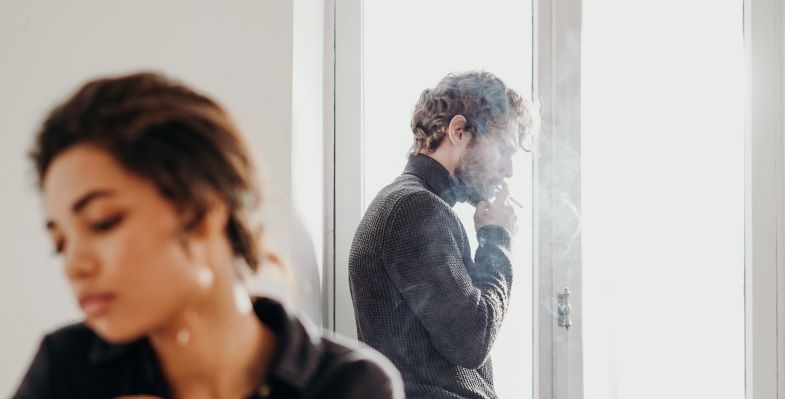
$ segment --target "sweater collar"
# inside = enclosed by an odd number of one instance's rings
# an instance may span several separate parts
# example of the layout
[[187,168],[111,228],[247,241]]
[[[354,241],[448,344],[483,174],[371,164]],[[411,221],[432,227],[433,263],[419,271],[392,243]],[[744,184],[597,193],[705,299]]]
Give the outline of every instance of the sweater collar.
[[458,202],[466,200],[462,197],[457,180],[443,165],[433,158],[424,154],[416,154],[409,157],[408,161],[403,173],[414,175],[422,179],[430,191],[438,196],[452,207]]

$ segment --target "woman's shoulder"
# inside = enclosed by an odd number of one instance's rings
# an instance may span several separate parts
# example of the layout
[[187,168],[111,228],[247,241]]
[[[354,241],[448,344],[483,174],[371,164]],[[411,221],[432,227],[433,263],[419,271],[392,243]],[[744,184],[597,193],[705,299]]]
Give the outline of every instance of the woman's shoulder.
[[334,384],[340,385],[339,381],[346,381],[344,392],[345,397],[360,398],[376,397],[385,398],[404,398],[404,392],[403,385],[399,371],[388,359],[376,350],[356,341],[328,332],[322,332],[322,340],[330,353],[328,363],[331,363],[325,367],[325,374],[330,376]]
[[59,363],[73,369],[81,364],[104,364],[119,357],[132,353],[136,353],[140,349],[146,349],[147,344],[143,338],[125,343],[109,343],[101,338],[85,324],[80,322],[67,325],[59,328],[46,334],[40,344],[39,351],[45,352],[50,359],[63,361]]
[[75,323],[67,325],[46,333],[40,342],[37,354],[32,366],[35,366],[37,360],[47,360],[47,366],[52,367],[65,363],[62,361],[68,359],[69,367],[73,367],[75,364],[86,363],[89,359],[92,350],[101,339],[83,323]]
[[111,397],[140,386],[156,387],[143,371],[152,370],[153,356],[145,340],[138,340],[123,344],[112,344],[103,340],[83,323],[75,323],[47,333],[41,341],[31,364],[21,382],[14,398],[26,398]]
[[278,354],[270,372],[271,386],[291,390],[291,397],[312,398],[328,397],[397,399],[404,397],[400,374],[390,361],[373,349],[353,340],[326,331],[322,331],[305,318],[298,317],[279,302],[266,298],[255,301],[255,309],[262,322],[277,333],[279,341]]
[[42,339],[31,363],[14,396],[16,398],[61,397],[64,388],[70,379],[73,371],[83,368],[87,362],[89,354],[89,349],[97,338],[83,323],[75,323],[48,333]]
[[64,345],[71,346],[90,345],[101,339],[82,322],[78,322],[60,327],[45,334],[42,341],[59,348]]

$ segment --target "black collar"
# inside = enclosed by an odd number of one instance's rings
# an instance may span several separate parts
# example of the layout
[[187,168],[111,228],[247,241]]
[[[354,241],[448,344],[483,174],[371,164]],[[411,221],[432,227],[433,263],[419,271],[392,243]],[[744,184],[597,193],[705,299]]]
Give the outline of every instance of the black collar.
[[[270,298],[254,298],[253,307],[257,316],[264,325],[273,330],[278,338],[278,351],[269,370],[266,383],[283,383],[299,391],[303,391],[315,377],[322,359],[325,355],[325,349],[319,331],[307,321],[302,321],[290,314],[282,304]],[[89,354],[89,361],[98,366],[118,358],[141,356],[143,367],[141,379],[144,386],[152,388],[157,394],[167,396],[166,384],[157,359],[147,338],[124,344],[112,344],[96,337]]]
[[320,333],[316,327],[304,320],[302,321],[289,314],[281,303],[267,298],[260,298],[255,300],[254,307],[256,314],[265,325],[273,330],[278,338],[278,352],[270,369],[268,380],[280,380],[300,390],[304,390],[312,381],[316,375],[321,361],[325,355],[325,348],[322,342]]
[[463,200],[459,194],[462,191],[458,189],[459,185],[454,177],[443,165],[433,158],[425,154],[416,154],[409,157],[408,161],[403,173],[415,175],[423,180],[430,191],[438,196],[452,207],[458,202]]

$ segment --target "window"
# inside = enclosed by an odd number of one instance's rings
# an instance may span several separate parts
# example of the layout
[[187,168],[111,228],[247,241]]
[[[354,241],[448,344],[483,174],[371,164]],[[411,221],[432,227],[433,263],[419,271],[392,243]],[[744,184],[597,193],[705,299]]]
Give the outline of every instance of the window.
[[[347,153],[347,148],[336,145],[336,158],[343,162],[351,156],[353,164],[345,167],[361,170],[345,186],[362,199],[352,198],[351,217],[356,218],[354,226],[375,194],[403,171],[412,141],[412,134],[409,125],[413,108],[422,90],[434,87],[447,73],[481,69],[494,73],[522,95],[531,98],[532,76],[532,49],[531,2],[527,0],[497,0],[488,2],[444,0],[426,2],[407,0],[392,2],[362,2],[362,43],[353,46],[362,65],[362,78],[354,92],[360,99],[356,104],[362,111],[352,147],[360,152],[357,157]],[[531,155],[524,152],[517,154],[514,162],[515,176],[510,182],[511,193],[530,206],[518,213],[520,229],[515,242],[513,294],[506,318],[491,355],[494,365],[496,390],[504,397],[516,397],[521,392],[531,392],[531,344],[532,340],[531,293]],[[336,285],[336,329],[347,335],[356,334],[346,278],[345,263],[338,262]],[[456,208],[475,249],[477,240],[473,234],[473,207],[460,203]],[[348,228],[343,232],[349,236],[343,242],[349,245],[353,228]],[[348,246],[337,250],[348,251]]]
[[744,156],[743,5],[741,0],[630,2],[606,0],[583,0],[581,87],[581,158],[583,254],[582,258],[584,397],[588,399],[687,397],[738,398],[744,397]]
[[[775,230],[782,230],[782,170],[782,166],[781,116],[782,70],[774,69],[783,44],[764,35],[781,32],[768,16],[783,12],[772,0],[750,0],[638,2],[599,0],[372,2],[336,1],[336,97],[335,329],[351,336],[354,332],[344,255],[364,209],[379,189],[402,171],[408,146],[410,112],[421,90],[433,86],[446,72],[477,68],[489,70],[523,93],[531,86],[542,107],[543,131],[533,158],[518,160],[514,195],[531,200],[532,216],[525,215],[518,238],[513,308],[494,354],[498,388],[501,398],[573,399],[681,397],[741,397],[755,386],[759,396],[777,389],[766,371],[776,367],[771,327],[776,325],[775,287],[777,252],[785,249]],[[743,120],[749,104],[744,82],[745,50],[751,57],[753,75],[752,122]],[[439,21],[471,21],[472,29],[439,37]],[[471,231],[471,207],[457,207],[467,231]],[[565,288],[568,292],[570,328],[565,327]],[[531,269],[531,278],[519,279]]]

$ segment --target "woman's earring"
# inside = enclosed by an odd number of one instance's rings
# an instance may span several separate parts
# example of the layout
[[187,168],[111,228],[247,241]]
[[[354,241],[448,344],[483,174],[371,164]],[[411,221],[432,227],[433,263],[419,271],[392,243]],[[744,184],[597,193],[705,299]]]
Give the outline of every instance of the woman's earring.
[[190,334],[189,330],[185,328],[182,328],[177,332],[176,336],[176,340],[178,344],[182,346],[186,346],[189,343],[190,339]]

